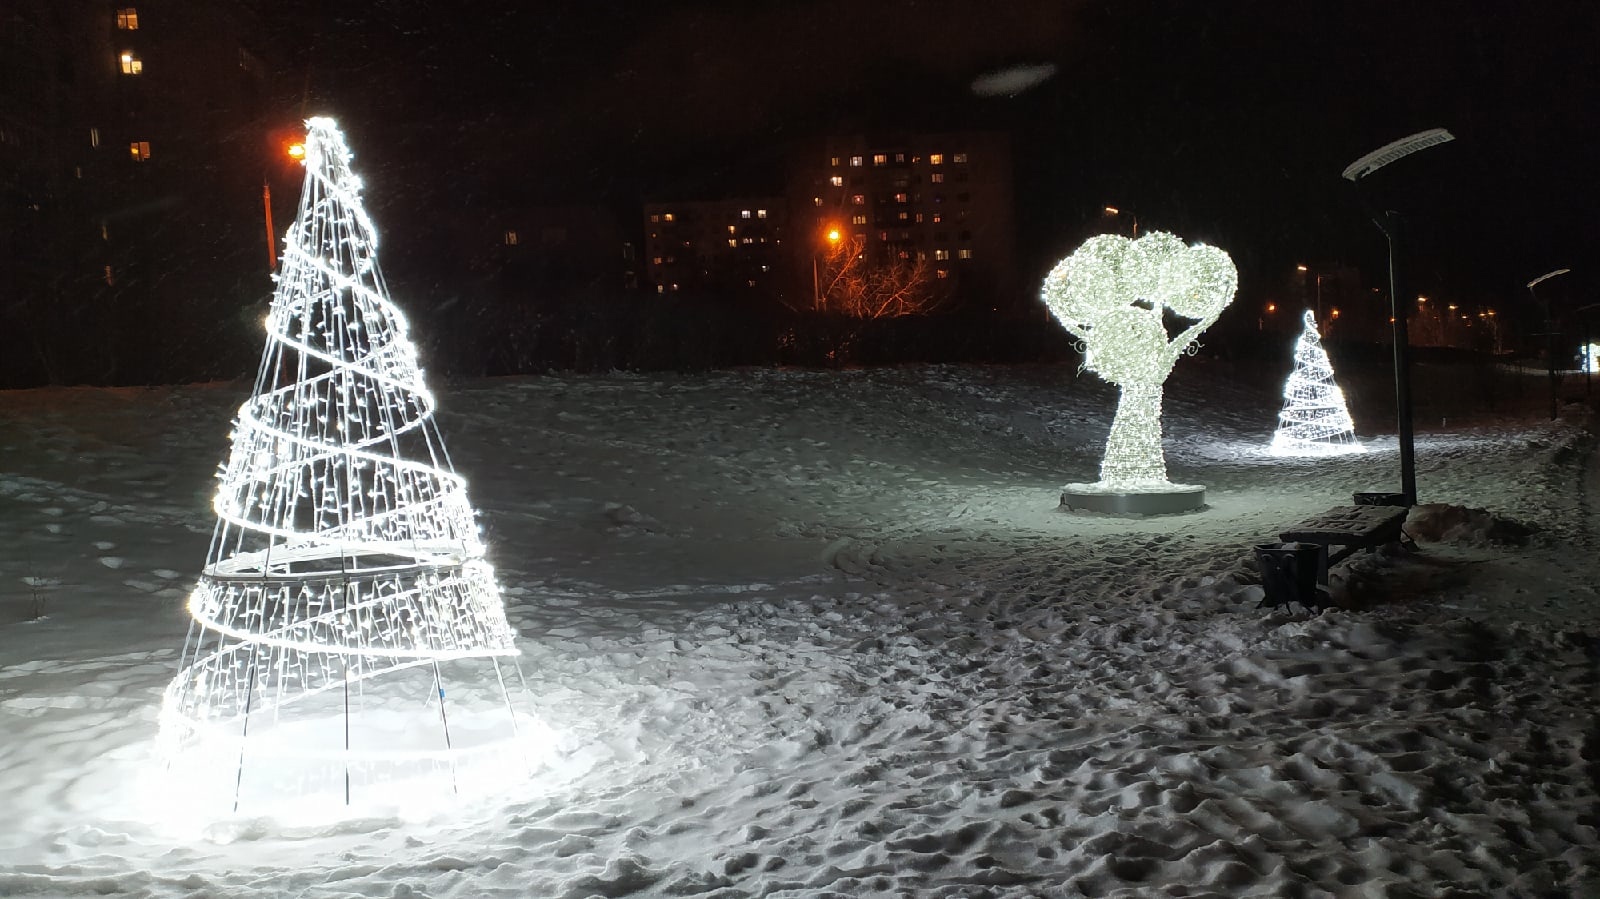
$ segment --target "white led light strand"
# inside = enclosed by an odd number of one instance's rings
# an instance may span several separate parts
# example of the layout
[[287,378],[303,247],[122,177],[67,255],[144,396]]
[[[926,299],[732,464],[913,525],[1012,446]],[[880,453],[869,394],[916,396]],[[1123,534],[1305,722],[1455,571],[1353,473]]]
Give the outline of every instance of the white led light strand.
[[[1072,485],[1107,491],[1146,492],[1170,488],[1161,443],[1161,405],[1164,382],[1176,362],[1233,299],[1237,285],[1237,271],[1225,251],[1205,245],[1188,246],[1171,233],[1152,232],[1134,241],[1114,234],[1092,237],[1053,269],[1045,279],[1042,298],[1056,318],[1084,347],[1085,367],[1122,389],[1101,466],[1101,481],[1094,485]],[[1169,340],[1165,320],[1168,312],[1189,324]]]
[[1304,328],[1296,343],[1294,366],[1284,388],[1285,401],[1270,449],[1276,455],[1327,455],[1365,452],[1354,433],[1354,425],[1343,394],[1336,383],[1329,358],[1321,342],[1313,312],[1308,309],[1304,314]]
[[[483,715],[505,718],[504,736],[518,728],[497,660],[517,653],[493,572],[486,559],[464,480],[451,469],[404,315],[390,300],[377,263],[375,232],[362,204],[344,137],[330,118],[307,121],[306,177],[296,221],[288,232],[253,395],[240,407],[214,502],[218,521],[205,567],[188,603],[193,620],[181,671],[167,689],[160,718],[162,748],[171,760],[200,754],[198,763],[236,769],[242,783],[246,764],[288,756],[301,763],[289,789],[351,791],[351,778],[367,784],[417,772],[396,761],[426,761],[428,770],[449,770],[452,792],[461,788],[460,758],[491,743]],[[440,662],[479,659],[490,665],[502,702],[475,705],[464,694],[447,700]],[[428,736],[408,744],[399,730],[351,731],[363,711],[393,724],[422,708]],[[330,759],[338,769],[332,777],[303,763]],[[390,675],[423,666],[430,669],[402,679]]]

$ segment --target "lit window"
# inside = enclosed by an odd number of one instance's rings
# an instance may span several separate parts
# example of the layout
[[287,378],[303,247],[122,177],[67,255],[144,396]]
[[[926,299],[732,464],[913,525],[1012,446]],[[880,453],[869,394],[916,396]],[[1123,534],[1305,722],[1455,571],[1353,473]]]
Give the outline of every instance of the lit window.
[[818,197],[814,197],[813,202],[814,206],[820,207],[822,204],[822,198]]
[[833,167],[838,167],[840,164],[841,158],[837,156],[831,156],[830,159],[830,165]]
[[961,259],[972,259],[972,252],[970,248],[961,248],[958,252],[958,257]]
[[757,219],[766,219],[768,216],[768,211],[765,209],[757,209]]
[[104,282],[108,285],[114,285],[114,280],[112,266],[108,265],[105,265],[103,271]]
[[896,163],[904,163],[906,158],[904,153],[896,153],[894,158]]
[[149,142],[143,141],[130,142],[129,148],[131,157],[136,161],[144,161],[150,158],[151,151]]
[[650,217],[650,222],[655,223],[659,223],[660,219],[660,214],[652,214]]
[[519,241],[518,232],[514,230],[507,230],[504,234],[504,244],[508,246],[513,246],[518,245]]
[[939,279],[946,279],[948,276],[948,270],[941,268],[936,270],[936,277]]
[[887,154],[879,153],[873,155],[873,162],[875,166],[881,166],[887,164],[888,160]]
[[100,133],[97,127],[92,127],[90,130],[90,141],[92,147],[100,147]]
[[658,266],[663,264],[663,256],[654,256],[653,259],[653,264]]
[[894,194],[894,199],[896,203],[908,203],[908,194],[902,192]]
[[916,212],[913,220],[917,223],[922,223],[924,220],[924,214],[920,212]]
[[730,235],[736,233],[736,226],[732,225],[727,225],[727,231]]
[[854,194],[852,197],[852,201],[853,205],[865,205],[865,196],[862,194]]
[[935,249],[935,259],[941,261],[950,259],[948,249]]
[[864,225],[867,221],[867,217],[863,214],[857,214],[852,217],[852,224],[857,225]]
[[889,238],[889,233],[886,231],[880,231],[878,236],[880,241],[887,241]]
[[754,238],[749,236],[742,237],[742,243],[747,244],[754,244]]
[[751,211],[747,209],[741,210],[740,217],[742,219],[751,219]]
[[943,154],[934,153],[929,155],[929,163],[932,165],[942,165],[944,158]]
[[931,213],[931,222],[935,224],[941,223],[942,219],[942,214],[938,212]]
[[900,211],[897,216],[897,220],[903,222],[907,221],[909,217],[908,213],[904,211]]
[[738,243],[737,239],[733,238],[727,238],[727,245],[731,248],[737,247]]
[[116,11],[116,27],[120,30],[137,30],[139,27],[138,17],[136,8],[121,8]]
[[958,153],[953,155],[953,162],[956,164],[964,164],[968,162],[968,158],[966,153]]
[[666,223],[674,222],[675,218],[673,213],[662,213],[662,221]]
[[124,51],[120,56],[121,73],[129,75],[138,75],[142,73],[142,61],[130,51]]
[[944,183],[944,174],[941,172],[930,174],[930,181],[934,183]]
[[853,167],[860,167],[863,162],[863,157],[858,155],[854,156],[851,156],[849,160],[849,165]]
[[[100,223],[100,231],[102,240],[109,240],[108,222],[103,219]],[[1337,310],[1335,310],[1335,314],[1337,314]]]
[[831,186],[838,187],[842,187],[844,182],[843,176],[835,175],[829,179]]

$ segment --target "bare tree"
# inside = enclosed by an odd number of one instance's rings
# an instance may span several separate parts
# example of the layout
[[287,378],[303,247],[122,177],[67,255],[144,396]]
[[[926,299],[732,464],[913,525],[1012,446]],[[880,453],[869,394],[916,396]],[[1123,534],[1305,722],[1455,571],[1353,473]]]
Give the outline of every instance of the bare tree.
[[[1233,299],[1237,286],[1237,271],[1225,251],[1205,245],[1187,246],[1173,234],[1153,231],[1135,241],[1116,235],[1094,236],[1048,273],[1042,296],[1057,320],[1082,343],[1085,367],[1122,389],[1101,467],[1101,483],[1113,488],[1167,484],[1160,423],[1163,384],[1175,363]],[[1168,313],[1173,316],[1178,333],[1169,338]]]
[[858,235],[852,238],[835,241],[821,261],[817,285],[817,306],[819,310],[867,319],[872,319],[924,314],[936,311],[943,305],[949,294],[939,285],[935,270],[924,255],[907,251],[881,259],[872,259],[863,236]]

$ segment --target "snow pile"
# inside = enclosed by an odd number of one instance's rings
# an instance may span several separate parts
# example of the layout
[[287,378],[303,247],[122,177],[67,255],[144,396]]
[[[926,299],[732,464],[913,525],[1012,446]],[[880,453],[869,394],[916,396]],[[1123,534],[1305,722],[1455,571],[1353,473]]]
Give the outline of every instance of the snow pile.
[[1416,540],[1453,543],[1523,545],[1535,530],[1525,524],[1498,516],[1484,509],[1472,509],[1460,506],[1440,503],[1428,503],[1415,506],[1407,517],[1406,532]]
[[[1195,358],[1167,384],[1167,453],[1174,475],[1208,484],[1208,509],[1192,515],[1135,519],[1058,512],[1059,484],[1093,474],[1115,404],[1114,390],[1062,368],[949,368],[536,378],[466,383],[440,391],[444,434],[484,513],[484,534],[519,640],[534,715],[552,734],[548,760],[531,780],[508,780],[495,799],[422,819],[396,814],[318,825],[250,814],[183,829],[183,810],[149,773],[159,695],[179,663],[187,594],[208,547],[211,479],[243,388],[227,384],[142,391],[48,390],[0,396],[0,668],[0,894],[147,896],[973,896],[1386,894],[1591,895],[1600,891],[1595,660],[1600,611],[1589,562],[1596,550],[1590,445],[1577,423],[1536,421],[1418,435],[1419,489],[1471,538],[1424,544],[1421,552],[1365,554],[1337,570],[1335,596],[1349,607],[1317,615],[1260,610],[1243,560],[1284,526],[1396,480],[1394,439],[1371,439],[1367,454],[1312,461],[1274,459],[1264,451],[1276,422],[1275,382],[1257,389]],[[1494,520],[1538,523],[1523,546],[1492,539],[1476,508]]]

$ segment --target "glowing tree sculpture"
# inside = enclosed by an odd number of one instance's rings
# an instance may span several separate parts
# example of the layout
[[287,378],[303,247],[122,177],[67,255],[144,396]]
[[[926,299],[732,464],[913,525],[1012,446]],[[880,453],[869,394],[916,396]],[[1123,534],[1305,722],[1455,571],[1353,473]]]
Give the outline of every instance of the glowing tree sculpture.
[[[1206,245],[1187,246],[1173,234],[1155,231],[1135,240],[1111,234],[1091,238],[1046,275],[1042,298],[1059,322],[1080,341],[1086,367],[1121,389],[1097,484],[1068,484],[1061,499],[1064,507],[1105,512],[1149,514],[1188,511],[1204,506],[1204,487],[1170,483],[1161,444],[1161,407],[1163,384],[1175,363],[1233,299],[1237,285],[1237,271],[1226,252]],[[1182,330],[1170,337],[1167,325],[1169,315]]]
[[1329,358],[1321,342],[1313,312],[1307,309],[1304,314],[1304,329],[1296,343],[1294,367],[1285,385],[1285,402],[1271,446],[1272,453],[1283,455],[1324,455],[1365,452],[1354,433],[1354,425],[1343,394],[1335,382]]
[[[214,504],[218,519],[206,565],[188,604],[193,618],[181,670],[166,692],[160,721],[162,743],[171,767],[192,782],[210,772],[233,808],[289,797],[351,804],[353,789],[380,782],[409,781],[406,794],[429,786],[463,792],[470,760],[493,757],[496,765],[520,756],[517,719],[499,664],[517,653],[492,570],[487,564],[463,478],[453,472],[434,420],[434,399],[423,380],[405,318],[389,298],[378,268],[374,227],[364,210],[344,138],[330,118],[308,121],[306,176],[297,219],[289,231],[267,323],[268,336],[254,390],[239,410]],[[517,768],[494,772],[498,784]]]

